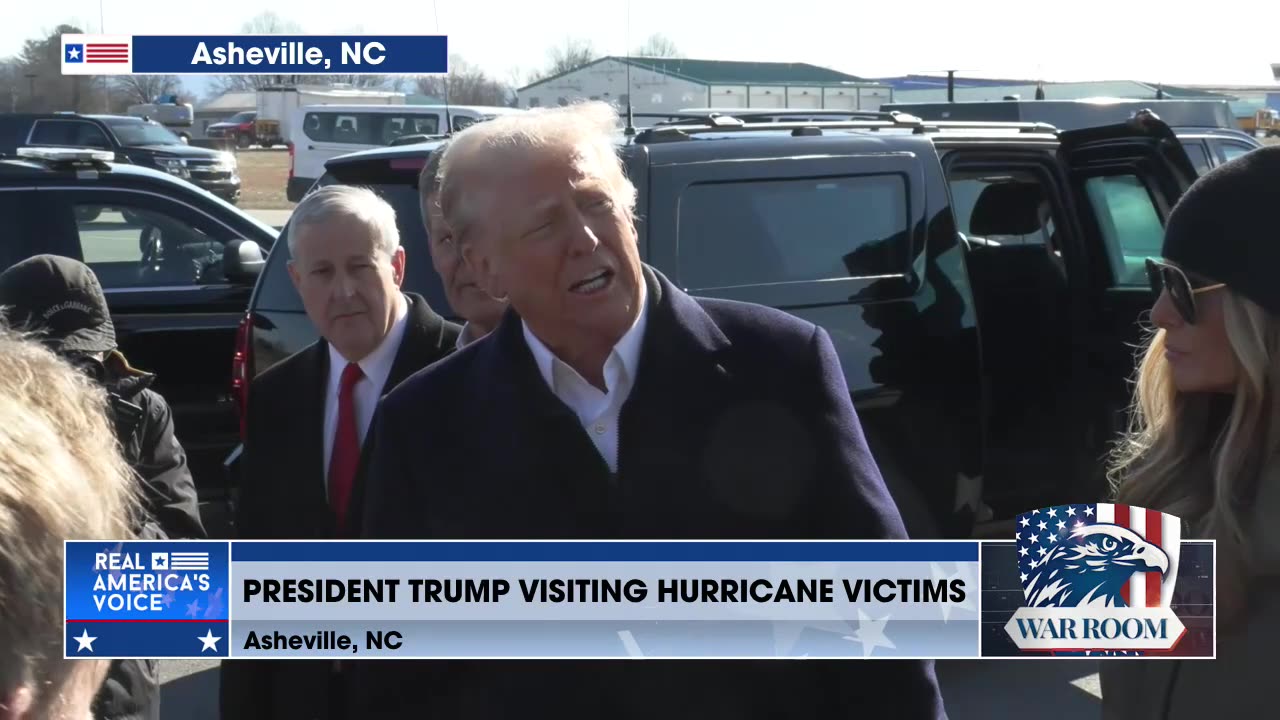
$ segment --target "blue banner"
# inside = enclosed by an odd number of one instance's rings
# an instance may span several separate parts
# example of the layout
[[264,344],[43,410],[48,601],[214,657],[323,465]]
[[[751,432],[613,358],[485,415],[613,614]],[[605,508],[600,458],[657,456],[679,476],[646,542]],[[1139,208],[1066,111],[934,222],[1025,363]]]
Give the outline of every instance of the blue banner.
[[236,74],[240,75],[411,74],[442,74],[447,72],[448,42],[444,35],[171,35],[62,35],[62,74]]

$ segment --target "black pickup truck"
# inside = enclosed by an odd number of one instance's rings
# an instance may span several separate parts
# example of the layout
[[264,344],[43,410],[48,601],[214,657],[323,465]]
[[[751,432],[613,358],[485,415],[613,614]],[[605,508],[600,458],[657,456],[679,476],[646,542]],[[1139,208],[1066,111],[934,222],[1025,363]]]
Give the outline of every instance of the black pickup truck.
[[136,367],[156,374],[156,388],[173,408],[176,434],[185,449],[206,516],[206,528],[217,529],[216,514],[226,507],[222,461],[240,439],[237,415],[230,393],[230,357],[238,324],[277,232],[221,199],[167,173],[108,161],[111,152],[55,148],[24,148],[12,157],[0,156],[0,270],[36,254],[49,253],[75,258],[89,264],[102,283],[122,351]]
[[[830,332],[873,450],[914,537],[957,537],[996,532],[1003,537],[1014,513],[1049,503],[1097,501],[1104,493],[1099,457],[1117,429],[1134,363],[1132,344],[1140,339],[1139,318],[1153,302],[1142,259],[1160,253],[1164,217],[1197,173],[1172,130],[1151,113],[1124,124],[1065,132],[1041,124],[928,122],[898,114],[835,122],[752,122],[711,116],[619,135],[618,147],[638,194],[639,241],[642,257],[692,294],[767,304],[806,318]],[[372,186],[396,208],[408,263],[406,286],[451,315],[430,263],[419,212],[415,177],[434,143],[364,151],[331,160],[317,186],[338,183]],[[242,392],[251,377],[316,339],[286,272],[287,244],[279,242],[257,284],[242,330],[236,362]]]
[[40,114],[0,114],[0,153],[11,155],[20,147],[88,148],[113,152],[115,162],[152,168],[189,182],[231,203],[237,202],[242,192],[236,157],[231,153],[189,145],[162,124],[139,117],[103,115],[84,115],[67,112]]

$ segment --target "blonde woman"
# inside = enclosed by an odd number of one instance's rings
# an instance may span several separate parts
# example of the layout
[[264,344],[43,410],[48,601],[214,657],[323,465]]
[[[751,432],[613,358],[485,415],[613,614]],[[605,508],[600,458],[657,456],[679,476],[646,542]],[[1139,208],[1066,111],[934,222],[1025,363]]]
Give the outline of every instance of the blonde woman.
[[106,394],[81,373],[36,342],[24,340],[0,326],[0,720],[85,720],[92,716],[91,705],[108,669],[108,661],[63,659],[63,541],[81,539],[128,539],[136,518],[144,517],[132,474],[118,451],[116,436],[108,420]]
[[1131,431],[1118,447],[1112,473],[1119,502],[1168,512],[1184,519],[1184,537],[1217,540],[1217,661],[1113,660],[1102,661],[1103,717],[1129,720],[1192,718],[1254,718],[1275,717],[1273,652],[1280,642],[1280,417],[1280,214],[1280,146],[1257,150],[1202,177],[1181,200],[1168,221],[1162,259],[1147,262],[1158,296],[1150,317],[1155,328],[1139,367]]

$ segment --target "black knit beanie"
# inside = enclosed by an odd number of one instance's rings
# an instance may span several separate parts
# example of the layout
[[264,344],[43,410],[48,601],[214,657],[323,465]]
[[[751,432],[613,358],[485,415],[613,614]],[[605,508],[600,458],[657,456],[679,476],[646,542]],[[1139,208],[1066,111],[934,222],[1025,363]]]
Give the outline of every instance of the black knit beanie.
[[1254,150],[1213,170],[1197,180],[1176,205],[1167,223],[1163,251],[1164,257],[1186,270],[1220,282],[1274,314],[1280,315],[1280,226],[1280,146],[1270,146]]

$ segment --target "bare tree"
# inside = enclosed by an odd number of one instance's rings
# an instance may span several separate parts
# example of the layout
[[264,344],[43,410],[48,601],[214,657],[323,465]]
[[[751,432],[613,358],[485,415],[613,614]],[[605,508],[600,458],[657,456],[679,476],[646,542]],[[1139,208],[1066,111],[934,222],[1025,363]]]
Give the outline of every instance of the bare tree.
[[459,56],[455,55],[449,59],[449,72],[447,76],[435,75],[417,77],[417,92],[440,98],[450,103],[472,105],[506,106],[512,104],[514,97],[514,88],[488,75],[481,68],[466,61]]
[[101,82],[91,76],[61,74],[61,34],[82,33],[80,28],[68,25],[60,25],[47,35],[26,41],[20,53],[9,60],[7,109],[35,112],[62,110],[81,112],[95,110],[100,111],[104,106]]
[[548,50],[549,63],[542,72],[531,75],[530,82],[534,82],[571,71],[590,63],[600,57],[589,40],[573,38],[568,38],[560,45]]
[[[215,96],[230,92],[254,91],[262,88],[284,84],[297,84],[302,76],[294,75],[223,75],[212,78],[211,85]],[[242,32],[246,34],[300,34],[304,32],[302,26],[296,22],[284,19],[274,12],[269,10],[261,13],[246,22],[242,26]]]
[[112,85],[113,90],[123,96],[124,101],[128,104],[147,104],[160,95],[180,94],[181,88],[181,83],[177,75],[123,75],[115,76]]
[[644,43],[633,51],[633,55],[643,57],[670,58],[680,58],[682,55],[674,42],[666,36],[660,33],[654,33]]

